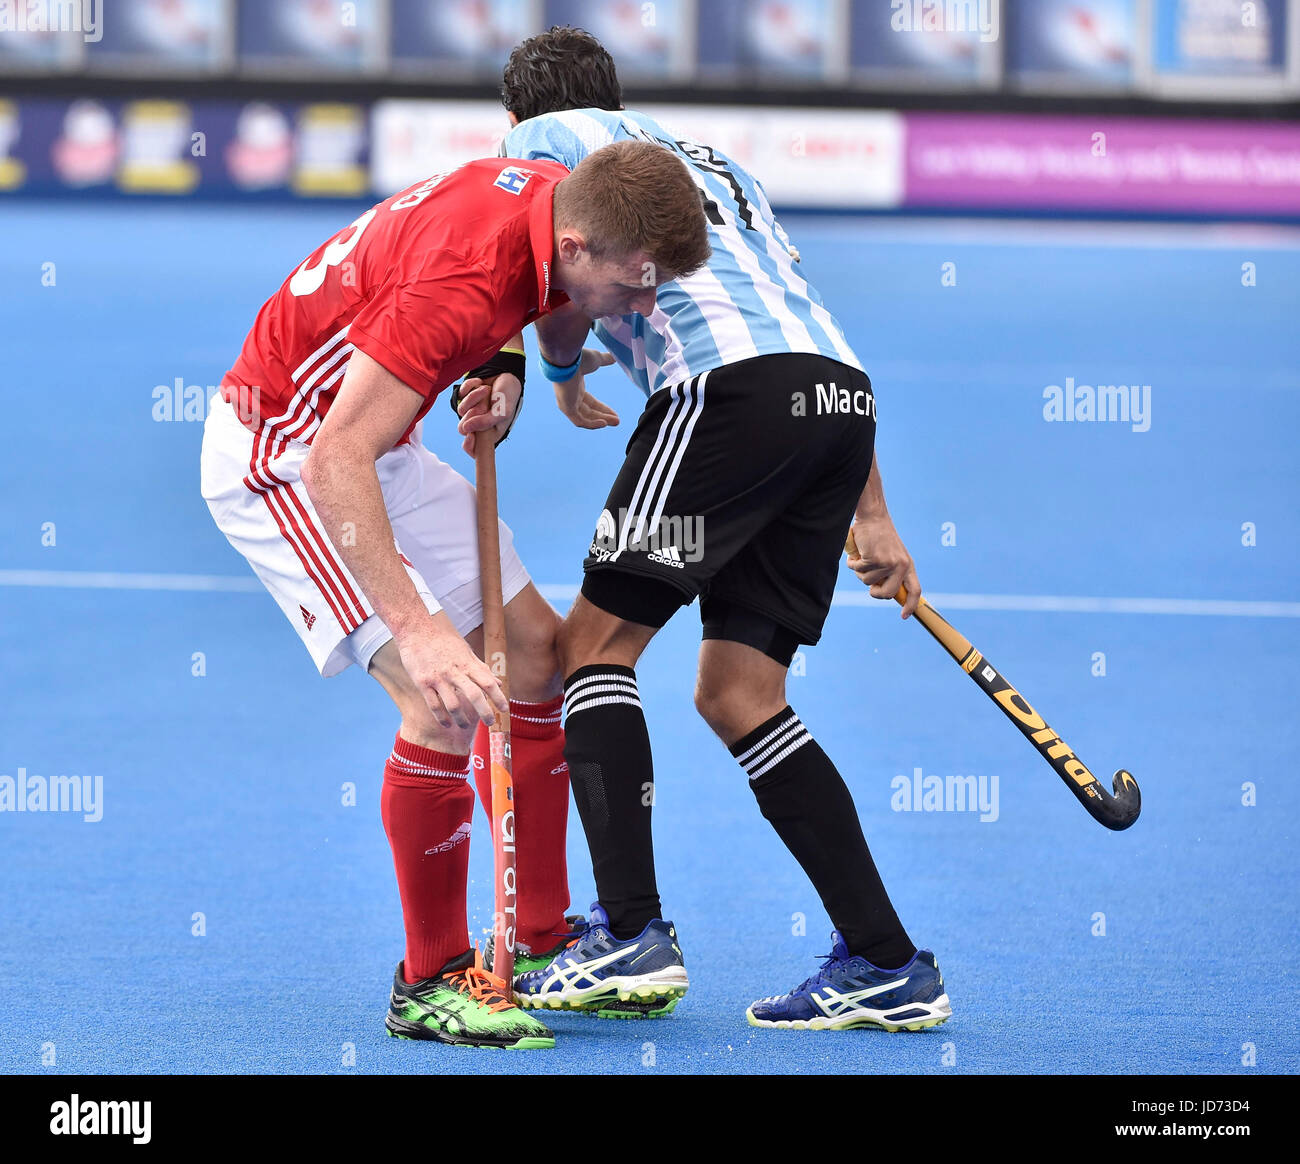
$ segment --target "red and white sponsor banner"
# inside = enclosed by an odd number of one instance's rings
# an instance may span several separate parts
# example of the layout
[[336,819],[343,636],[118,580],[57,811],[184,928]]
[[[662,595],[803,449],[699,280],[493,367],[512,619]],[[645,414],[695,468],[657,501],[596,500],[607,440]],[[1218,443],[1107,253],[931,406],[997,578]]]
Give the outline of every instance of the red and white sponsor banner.
[[504,107],[493,101],[387,100],[377,102],[372,111],[371,185],[381,199],[435,174],[448,171],[472,159],[498,156],[502,139],[510,127]]
[[[895,207],[901,203],[903,166],[902,118],[898,113],[825,109],[777,110],[719,106],[662,105],[643,109],[676,135],[720,149],[760,180],[775,205],[857,209]],[[496,156],[509,125],[504,109],[496,102],[395,100],[378,102],[373,112],[372,184],[383,197],[437,172],[450,169],[474,158]]]
[[[982,209],[1112,213],[1116,212],[1300,217],[1300,127],[1288,123],[1106,117],[930,113],[829,109],[767,109],[730,106],[658,105],[643,109],[676,136],[710,145],[731,157],[761,182],[775,206],[853,210],[919,207],[967,212]],[[373,115],[372,181],[380,197],[475,157],[495,156],[508,126],[504,110],[494,102],[421,101],[378,102]]]
[[892,111],[860,111],[819,108],[781,110],[737,107],[682,106],[647,106],[644,111],[679,136],[706,144],[727,154],[760,181],[774,205],[848,209],[891,208],[901,204],[903,184],[903,123],[901,115]]

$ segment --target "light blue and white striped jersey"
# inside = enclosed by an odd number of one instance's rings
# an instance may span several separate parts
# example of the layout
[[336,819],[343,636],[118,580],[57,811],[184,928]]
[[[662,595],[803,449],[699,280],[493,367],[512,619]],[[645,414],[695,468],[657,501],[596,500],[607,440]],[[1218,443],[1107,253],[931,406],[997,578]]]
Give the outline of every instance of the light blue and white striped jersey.
[[821,354],[861,370],[861,365],[816,290],[799,273],[788,236],[777,221],[759,182],[725,155],[705,145],[682,140],[650,118],[638,112],[585,109],[549,113],[526,120],[505,135],[501,155],[523,159],[551,159],[573,170],[585,156],[614,141],[631,139],[651,141],[677,153],[704,195],[712,254],[707,266],[692,276],[660,286],[653,315],[608,316],[596,321],[596,335],[646,395],[723,365],[766,354],[789,352]]

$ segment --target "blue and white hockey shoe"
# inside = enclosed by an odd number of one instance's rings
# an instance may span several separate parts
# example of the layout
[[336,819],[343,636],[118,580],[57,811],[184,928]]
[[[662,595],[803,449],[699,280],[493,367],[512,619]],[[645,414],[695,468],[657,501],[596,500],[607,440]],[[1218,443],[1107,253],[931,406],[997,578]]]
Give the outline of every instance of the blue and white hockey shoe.
[[588,1012],[603,1018],[634,1018],[657,1017],[670,1013],[690,986],[673,923],[655,919],[635,938],[621,941],[611,934],[605,909],[594,903],[585,929],[544,967],[515,977],[513,998],[523,1008],[546,1008]]
[[915,1031],[939,1025],[952,1016],[950,1003],[933,952],[920,950],[907,965],[897,970],[882,970],[860,957],[851,956],[840,933],[832,932],[832,953],[826,955],[819,972],[786,994],[757,1000],[746,1011],[747,1022],[756,1027],[841,1030],[865,1027]]

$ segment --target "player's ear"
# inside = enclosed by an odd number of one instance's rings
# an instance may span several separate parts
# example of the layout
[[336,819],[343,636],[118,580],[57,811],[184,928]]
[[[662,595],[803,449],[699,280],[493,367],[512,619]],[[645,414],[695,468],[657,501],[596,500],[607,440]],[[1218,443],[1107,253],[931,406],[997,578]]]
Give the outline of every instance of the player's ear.
[[557,249],[560,259],[567,263],[576,263],[585,249],[585,241],[580,234],[574,231],[563,231],[557,241]]

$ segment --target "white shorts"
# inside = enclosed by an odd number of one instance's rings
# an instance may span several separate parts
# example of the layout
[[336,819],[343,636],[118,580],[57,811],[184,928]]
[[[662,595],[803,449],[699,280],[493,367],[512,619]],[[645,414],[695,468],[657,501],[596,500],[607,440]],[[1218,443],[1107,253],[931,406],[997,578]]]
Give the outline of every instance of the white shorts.
[[[302,639],[323,677],[333,676],[355,662],[367,669],[373,656],[391,637],[325,532],[299,475],[310,446],[297,441],[280,440],[267,455],[267,439],[244,428],[230,404],[216,395],[205,425],[201,463],[202,494],[218,527],[252,567]],[[418,443],[399,445],[377,461],[376,468],[399,553],[416,588],[431,613],[444,610],[462,636],[482,624],[475,491],[469,481]],[[509,602],[530,582],[506,525],[499,524],[504,602]],[[254,478],[255,463],[263,465]]]

